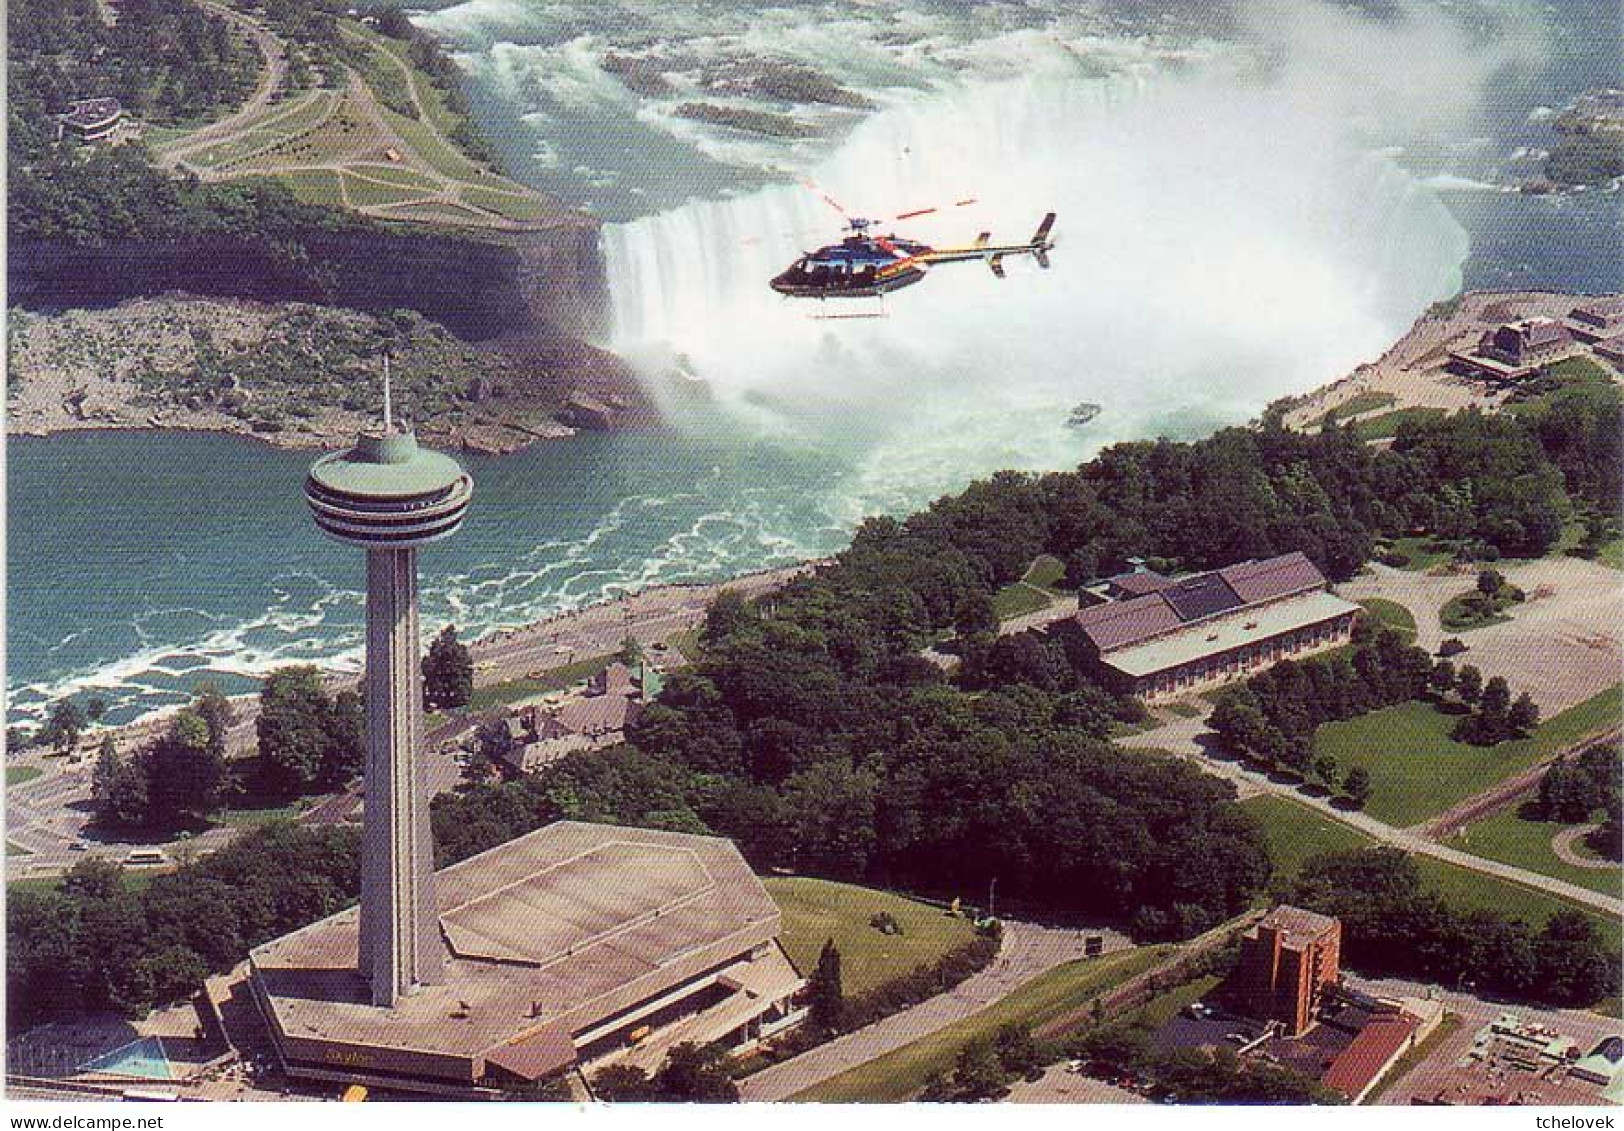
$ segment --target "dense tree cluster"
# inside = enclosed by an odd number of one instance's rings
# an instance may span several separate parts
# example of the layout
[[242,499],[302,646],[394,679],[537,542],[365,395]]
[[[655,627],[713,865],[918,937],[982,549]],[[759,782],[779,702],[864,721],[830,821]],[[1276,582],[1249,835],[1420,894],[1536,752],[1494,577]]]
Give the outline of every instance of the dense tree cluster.
[[105,737],[92,777],[92,799],[99,821],[112,827],[157,829],[193,828],[204,824],[235,787],[225,759],[226,735],[235,715],[228,700],[213,686],[202,687],[191,705],[178,712],[159,736],[127,760],[119,753],[111,733]]
[[1168,1053],[1155,1048],[1150,1028],[1141,1024],[1120,1024],[1094,1028],[1073,1039],[1067,1050],[1095,1074],[1109,1077],[1126,1076],[1146,1082],[1152,1095],[1164,1101],[1185,1104],[1342,1104],[1346,1099],[1305,1075],[1266,1061],[1239,1058],[1232,1049],[1183,1049]]
[[1034,1080],[1041,1075],[1045,1062],[1044,1053],[1028,1029],[1020,1025],[1011,1024],[1002,1027],[993,1037],[973,1041],[960,1050],[951,1074],[935,1074],[927,1080],[919,1099],[926,1102],[978,1102],[1000,1098],[1008,1092],[1010,1083],[1018,1079]]
[[313,666],[303,665],[279,669],[269,674],[262,685],[257,723],[258,755],[246,785],[250,792],[268,797],[289,798],[343,786],[360,772],[364,761],[364,714],[359,693],[347,689],[330,696],[323,685],[320,671]]
[[592,1078],[592,1091],[598,1099],[613,1102],[682,1102],[719,1103],[736,1102],[739,1097],[737,1086],[729,1072],[729,1057],[720,1045],[697,1045],[691,1042],[683,1042],[673,1047],[657,1072],[651,1077],[641,1068],[624,1064],[612,1065],[599,1070]]
[[252,947],[339,910],[355,897],[359,884],[359,843],[355,829],[313,829],[278,823],[253,831],[224,849],[191,862],[172,874],[155,876],[144,890],[132,890],[118,866],[99,861],[80,861],[56,890],[15,889],[7,895],[7,1022],[12,1031],[49,1019],[106,1009],[133,1015],[196,991],[206,973],[228,970]]
[[79,150],[54,148],[26,165],[12,164],[7,213],[13,238],[58,240],[89,245],[115,240],[165,240],[220,233],[270,240],[292,264],[303,254],[297,236],[311,231],[366,227],[367,222],[352,213],[300,202],[282,183],[264,177],[209,185],[190,177],[174,178],[154,167],[142,145],[130,143]]
[[1573,824],[1587,822],[1598,809],[1613,811],[1618,805],[1624,772],[1619,745],[1600,743],[1584,750],[1575,758],[1561,758],[1552,765],[1541,780],[1534,809],[1541,820]]
[[1397,849],[1372,848],[1311,858],[1283,894],[1289,902],[1340,918],[1343,928],[1343,957],[1365,974],[1402,976],[1476,987],[1477,991],[1565,1006],[1588,1006],[1618,991],[1618,960],[1586,915],[1578,910],[1555,912],[1539,930],[1496,910],[1457,911],[1424,885],[1414,859]]
[[1337,788],[1335,761],[1314,758],[1313,733],[1323,723],[1352,717],[1418,697],[1427,691],[1434,665],[1426,651],[1408,644],[1394,630],[1384,628],[1358,638],[1350,650],[1325,657],[1282,661],[1239,686],[1221,693],[1208,722],[1228,749],[1254,757],[1268,765],[1321,781],[1329,789]]
[[191,0],[122,0],[115,23],[105,23],[95,0],[13,0],[7,9],[9,153],[14,170],[43,153],[56,139],[55,115],[65,112],[75,98],[117,97],[128,111],[147,121],[165,124],[200,118],[248,97],[259,65],[258,53],[248,42],[232,36],[228,21]]

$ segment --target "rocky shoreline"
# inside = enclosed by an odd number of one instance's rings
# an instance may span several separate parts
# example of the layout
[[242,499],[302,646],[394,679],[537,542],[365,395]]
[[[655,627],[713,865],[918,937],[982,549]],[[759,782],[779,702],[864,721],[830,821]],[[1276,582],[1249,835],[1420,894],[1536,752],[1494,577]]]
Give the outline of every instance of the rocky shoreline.
[[468,343],[412,311],[378,315],[332,307],[172,294],[126,301],[111,308],[44,314],[13,310],[9,334],[7,434],[17,437],[100,430],[205,432],[240,436],[290,450],[340,447],[377,417],[379,355],[387,352],[395,361],[397,403],[410,413],[426,442],[467,453],[504,454],[580,432],[652,427],[660,422],[635,376],[615,356],[559,334],[518,333],[507,339]]

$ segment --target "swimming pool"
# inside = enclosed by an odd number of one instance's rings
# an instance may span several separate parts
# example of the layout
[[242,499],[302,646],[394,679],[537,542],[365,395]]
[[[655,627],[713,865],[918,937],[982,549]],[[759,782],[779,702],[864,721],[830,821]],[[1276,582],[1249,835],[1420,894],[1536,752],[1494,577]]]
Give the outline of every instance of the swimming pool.
[[176,1078],[164,1052],[161,1038],[149,1037],[139,1039],[87,1062],[80,1067],[79,1072],[105,1074],[167,1080]]

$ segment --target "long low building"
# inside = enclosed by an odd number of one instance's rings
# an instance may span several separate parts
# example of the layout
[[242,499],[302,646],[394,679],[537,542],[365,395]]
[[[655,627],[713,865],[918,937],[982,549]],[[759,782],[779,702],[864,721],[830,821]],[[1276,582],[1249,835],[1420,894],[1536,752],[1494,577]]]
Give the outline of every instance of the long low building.
[[777,941],[782,919],[777,906],[731,842],[722,838],[561,821],[440,871],[435,876],[445,983],[421,987],[389,1008],[373,1006],[357,967],[358,915],[353,907],[251,951],[251,984],[287,1073],[295,1077],[455,1094],[534,1083],[594,1060],[688,1040],[743,1048],[800,1020],[795,998],[805,983]]
[[1246,562],[1176,580],[1146,571],[1108,580],[1104,593],[1138,594],[1080,609],[1061,629],[1078,637],[1085,663],[1096,677],[1118,691],[1153,701],[1193,694],[1262,670],[1284,658],[1309,654],[1348,642],[1361,608],[1330,593],[1327,580],[1304,554],[1292,553],[1260,561]]

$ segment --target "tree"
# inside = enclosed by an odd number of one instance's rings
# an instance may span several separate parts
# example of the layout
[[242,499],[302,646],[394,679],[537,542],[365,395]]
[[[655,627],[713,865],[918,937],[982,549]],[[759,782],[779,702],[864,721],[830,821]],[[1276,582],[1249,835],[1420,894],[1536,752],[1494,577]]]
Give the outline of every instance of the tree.
[[641,1068],[626,1064],[613,1064],[598,1070],[592,1077],[591,1086],[593,1094],[597,1099],[609,1102],[647,1102],[659,1099],[648,1073]]
[[807,998],[811,1022],[827,1033],[838,1033],[844,1029],[846,1009],[842,986],[841,955],[832,938],[828,938],[822,948],[814,970],[807,984]]
[[1348,771],[1342,786],[1343,793],[1355,808],[1363,808],[1370,795],[1372,787],[1370,775],[1363,766],[1355,766]]
[[146,823],[149,811],[149,799],[146,775],[140,766],[119,756],[113,736],[110,732],[104,738],[92,776],[92,802],[99,820],[114,827],[138,827]]
[[108,709],[108,701],[103,697],[96,694],[87,698],[85,706],[85,713],[88,720],[94,722],[99,721],[105,716]]
[[1474,665],[1463,665],[1458,669],[1455,689],[1462,702],[1474,706],[1479,700],[1483,690],[1482,672]]
[[617,658],[620,662],[628,667],[634,667],[643,661],[644,657],[643,647],[633,634],[628,633],[622,640],[617,653]]
[[652,1082],[658,1100],[670,1102],[737,1102],[739,1095],[737,1086],[727,1072],[727,1054],[719,1044],[699,1046],[689,1041],[673,1046]]
[[985,592],[977,591],[965,595],[959,602],[954,612],[954,632],[961,640],[984,636],[989,637],[997,634],[1000,623],[992,601]]
[[53,707],[47,727],[52,740],[53,748],[60,752],[70,751],[76,748],[80,737],[87,724],[85,712],[76,702],[70,699],[64,699],[58,701]]
[[1338,764],[1333,755],[1323,755],[1316,758],[1312,763],[1311,767],[1314,777],[1328,790],[1335,792],[1338,787]]
[[1429,678],[1429,686],[1439,695],[1447,695],[1456,685],[1456,672],[1453,664],[1447,659],[1440,659],[1434,665]]
[[1522,692],[1512,704],[1507,715],[1507,722],[1513,734],[1519,737],[1529,735],[1538,724],[1540,719],[1539,709],[1527,692]]
[[1511,700],[1507,682],[1502,676],[1496,676],[1489,679],[1483,688],[1479,703],[1480,710],[1487,714],[1504,715],[1508,711]]
[[218,807],[225,776],[225,763],[212,742],[209,728],[205,720],[191,708],[178,712],[165,732],[140,755],[139,763],[146,779],[149,796],[148,823],[170,827],[202,822]]
[[1008,1075],[1000,1062],[994,1042],[985,1040],[977,1040],[964,1047],[958,1055],[952,1078],[954,1099],[970,1101],[999,1098],[1008,1091]]
[[327,697],[321,685],[319,671],[313,666],[295,666],[275,670],[267,676],[260,694],[260,713],[256,723],[260,757],[268,784],[274,793],[297,795],[310,789],[321,778],[326,737],[323,725],[326,715]]
[[466,706],[472,696],[474,667],[469,649],[459,641],[455,625],[448,624],[436,636],[422,662],[422,669],[425,703],[430,710],[446,710]]
[[743,594],[737,590],[724,588],[717,594],[708,610],[699,635],[699,644],[707,649],[743,634],[758,623]]
[[1492,598],[1497,595],[1505,584],[1505,577],[1496,570],[1487,569],[1480,572],[1477,578],[1476,585],[1477,591],[1487,597]]
[[1000,1028],[995,1041],[995,1050],[999,1063],[1008,1074],[1032,1080],[1043,1072],[1043,1057],[1028,1027],[1012,1023]]
[[321,787],[342,785],[359,771],[364,761],[364,712],[359,694],[347,690],[330,699],[322,686],[318,669],[307,665],[282,668],[268,674],[260,694],[261,709],[256,725],[262,779],[268,791],[281,796],[297,796]]

